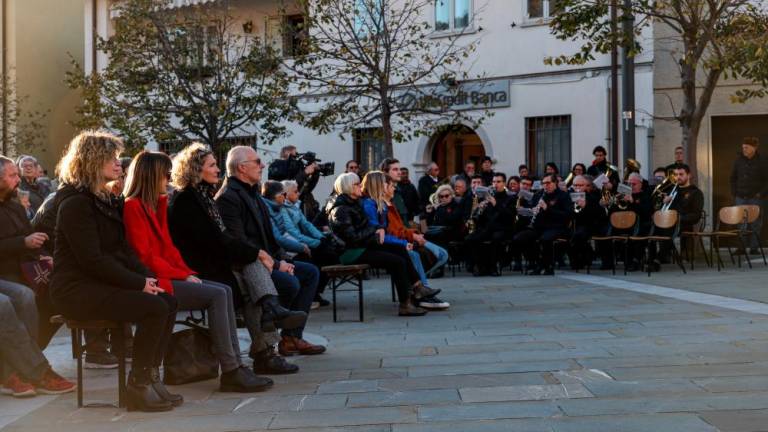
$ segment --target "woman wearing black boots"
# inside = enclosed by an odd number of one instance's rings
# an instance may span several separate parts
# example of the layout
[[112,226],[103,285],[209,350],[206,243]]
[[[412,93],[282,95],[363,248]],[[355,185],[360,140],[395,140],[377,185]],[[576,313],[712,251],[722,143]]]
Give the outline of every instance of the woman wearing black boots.
[[106,320],[130,322],[136,325],[132,366],[127,385],[127,406],[129,411],[168,411],[184,402],[182,396],[169,393],[159,378],[158,370],[173,329],[177,307],[175,299],[165,293],[134,254],[126,241],[122,216],[122,202],[111,197],[106,184],[118,178],[121,166],[118,158],[123,148],[122,140],[108,133],[89,131],[82,133],[73,139],[58,168],[62,186],[57,193],[58,220],[56,228],[55,266],[50,289],[54,305],[67,318],[78,320]]

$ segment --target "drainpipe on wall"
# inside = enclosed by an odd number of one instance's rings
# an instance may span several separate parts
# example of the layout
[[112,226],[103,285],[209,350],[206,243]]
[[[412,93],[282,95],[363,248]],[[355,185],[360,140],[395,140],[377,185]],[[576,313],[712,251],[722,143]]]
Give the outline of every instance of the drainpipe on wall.
[[98,71],[97,64],[97,47],[96,47],[98,36],[98,0],[92,0],[92,9],[91,20],[92,32],[91,36],[92,42],[91,50],[92,68],[92,72]]

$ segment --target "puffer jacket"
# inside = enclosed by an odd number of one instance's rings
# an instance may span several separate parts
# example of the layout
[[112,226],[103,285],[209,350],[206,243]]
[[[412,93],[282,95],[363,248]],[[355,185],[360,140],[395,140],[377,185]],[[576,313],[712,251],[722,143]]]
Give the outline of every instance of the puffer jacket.
[[377,230],[384,227],[370,224],[360,200],[351,199],[348,195],[344,194],[338,196],[330,207],[329,216],[329,226],[336,235],[344,241],[348,248],[363,248],[376,245],[378,244]]
[[264,198],[263,199],[267,206],[270,216],[271,224],[274,236],[280,246],[287,251],[291,252],[300,253],[304,251],[304,244],[289,234],[286,229],[286,220],[287,216],[284,211],[283,207],[274,201]]
[[309,222],[301,210],[301,200],[294,203],[286,201],[281,211],[284,215],[285,228],[287,233],[301,242],[306,244],[311,248],[315,248],[319,246],[325,235]]

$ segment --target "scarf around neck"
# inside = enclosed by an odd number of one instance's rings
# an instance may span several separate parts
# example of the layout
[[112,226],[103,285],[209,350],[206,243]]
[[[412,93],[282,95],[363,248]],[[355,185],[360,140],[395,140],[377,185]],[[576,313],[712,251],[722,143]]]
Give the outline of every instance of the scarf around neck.
[[214,221],[220,230],[224,232],[226,228],[213,198],[215,195],[215,186],[206,182],[201,182],[193,188],[195,192],[200,199],[210,219]]

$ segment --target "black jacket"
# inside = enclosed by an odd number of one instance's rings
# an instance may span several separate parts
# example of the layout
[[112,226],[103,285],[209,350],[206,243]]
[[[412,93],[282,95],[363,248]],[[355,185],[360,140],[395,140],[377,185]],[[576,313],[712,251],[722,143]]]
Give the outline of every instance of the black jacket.
[[33,228],[35,232],[42,232],[48,235],[49,237],[44,246],[45,250],[55,250],[55,231],[58,208],[55,206],[56,202],[56,193],[51,193],[44,201],[35,214],[31,222]]
[[338,196],[332,205],[329,214],[329,225],[333,232],[345,242],[347,248],[363,248],[379,244],[376,232],[380,227],[369,224],[369,220],[366,215],[360,200],[354,200],[345,194]]
[[730,178],[731,192],[734,197],[745,198],[754,198],[758,194],[763,198],[768,197],[768,161],[757,152],[752,159],[748,159],[741,153],[734,162]]
[[596,191],[593,191],[585,194],[586,206],[576,214],[574,211],[574,223],[576,228],[584,228],[592,234],[603,232],[605,226],[608,224],[606,209],[599,204],[602,197],[600,192]]
[[427,214],[427,222],[429,226],[442,226],[454,229],[459,230],[463,227],[465,220],[463,216],[463,209],[460,203],[454,200],[447,205],[437,207],[431,212]]
[[[592,165],[587,168],[587,174],[595,178],[599,177],[601,174],[605,174],[610,166],[606,160],[601,163],[596,165]],[[613,191],[615,192],[619,183],[619,173],[615,170],[611,169],[611,173],[608,177],[613,186]]]
[[175,193],[169,204],[168,223],[171,236],[175,245],[179,250],[186,264],[197,272],[201,278],[217,281],[228,285],[233,288],[234,296],[239,299],[238,284],[232,272],[233,266],[244,265],[257,260],[259,249],[237,237],[229,228],[223,232],[206,211],[201,199],[193,189],[187,188]]
[[485,186],[490,186],[492,185],[493,177],[495,176],[495,172],[492,170],[490,171],[481,171],[480,174],[482,178],[483,184]]
[[257,250],[264,250],[277,260],[285,259],[286,255],[284,250],[279,246],[275,238],[268,209],[259,192],[258,186],[250,186],[233,177],[228,177],[216,196],[216,203],[229,233]]
[[420,209],[423,211],[429,203],[429,197],[434,193],[435,193],[440,182],[437,180],[432,179],[429,175],[424,175],[419,179],[418,184],[418,191],[420,202]]
[[540,210],[535,219],[534,225],[537,230],[551,229],[555,228],[566,229],[571,221],[573,213],[573,204],[568,193],[558,188],[553,193],[543,193],[540,199],[544,200],[547,206],[547,210]]
[[704,204],[704,196],[702,191],[693,184],[688,187],[682,188],[678,188],[675,198],[670,208],[678,211],[679,213],[681,226],[686,227],[685,231],[700,221]]
[[405,207],[407,210],[407,214],[400,214],[404,221],[408,221],[413,220],[414,217],[419,214],[420,205],[418,192],[415,186],[410,181],[406,183],[398,183],[396,187],[396,194],[401,196]]
[[64,314],[74,318],[87,317],[89,313],[102,305],[112,295],[119,290],[143,290],[146,278],[150,273],[135,254],[126,239],[122,216],[122,201],[118,199],[109,204],[88,191],[78,190],[68,185],[58,190],[56,198],[58,210],[56,228],[56,246],[54,254],[54,269],[50,287],[51,297],[54,303]]
[[33,232],[23,206],[10,198],[0,203],[0,279],[21,283],[23,282],[20,266],[22,262],[34,260],[40,252],[31,250],[25,247],[25,237]]

